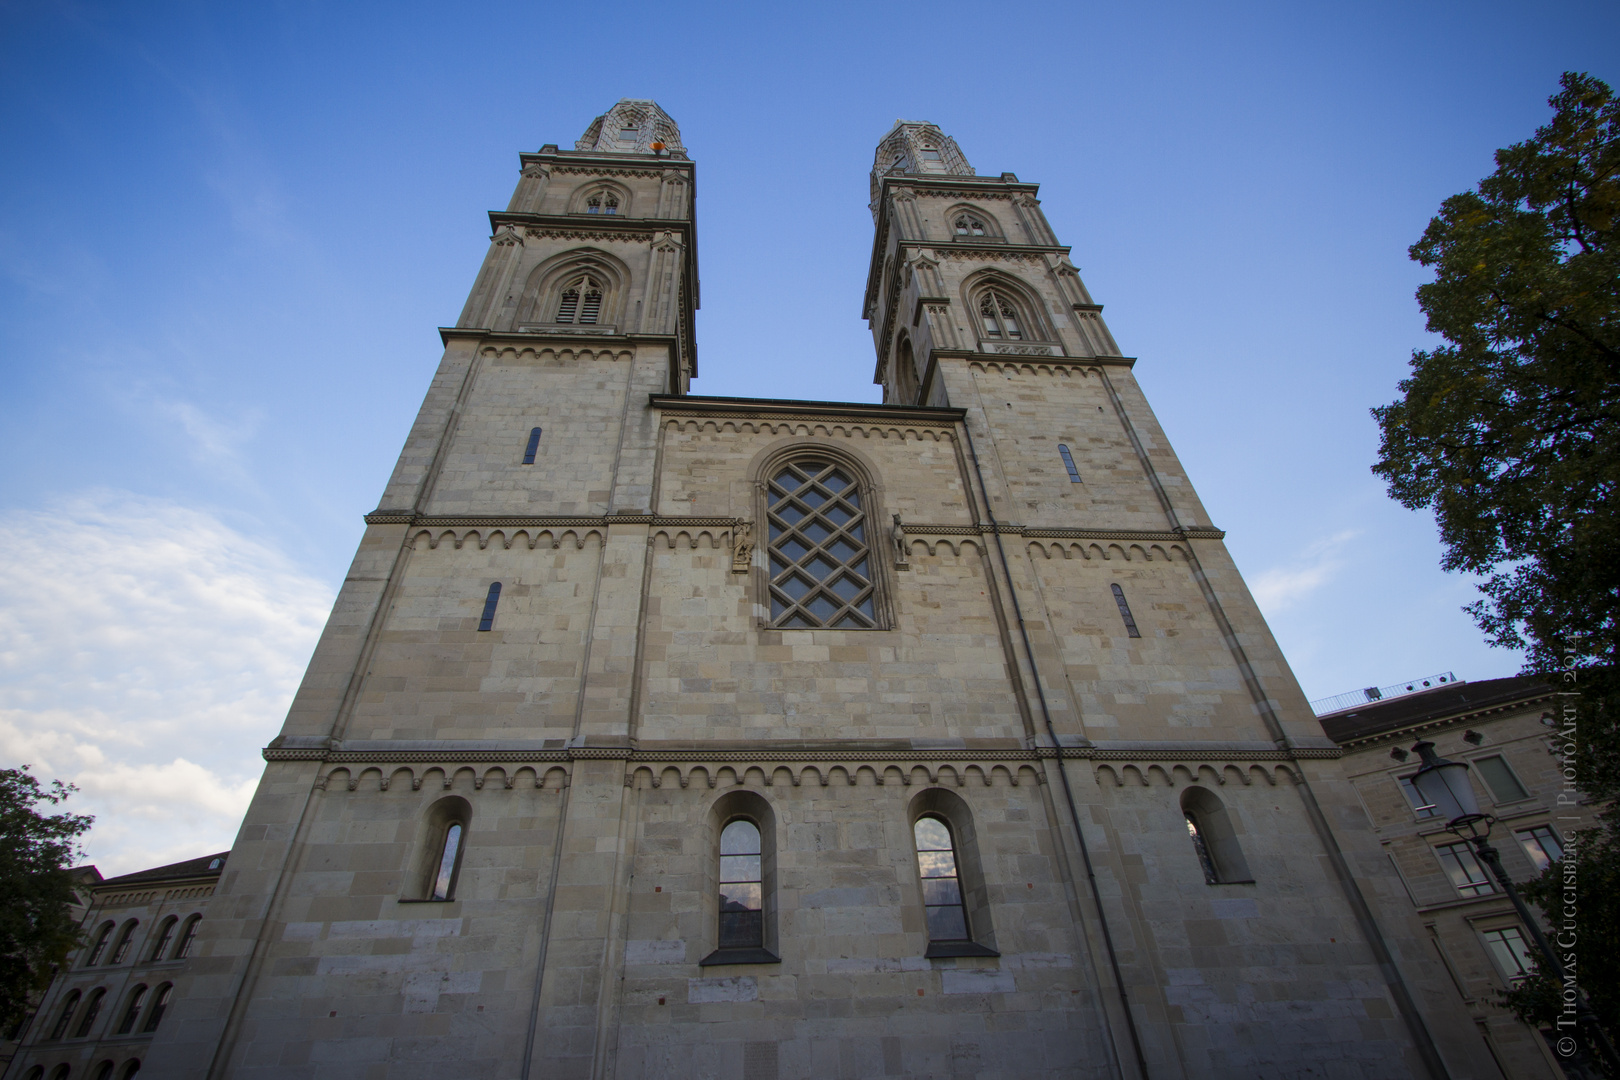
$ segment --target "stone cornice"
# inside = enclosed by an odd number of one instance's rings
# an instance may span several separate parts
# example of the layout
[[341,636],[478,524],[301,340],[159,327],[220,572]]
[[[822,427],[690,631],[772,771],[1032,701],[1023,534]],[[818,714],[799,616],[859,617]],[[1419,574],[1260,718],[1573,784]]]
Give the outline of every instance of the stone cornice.
[[1191,539],[1225,539],[1225,532],[1214,527],[1200,526],[1171,530],[1139,530],[1054,528],[999,522],[993,527],[987,522],[970,525],[955,525],[903,522],[902,527],[907,535],[987,535],[993,532],[1037,538],[1082,539],[1100,539],[1134,541],[1173,541]]
[[354,749],[310,747],[267,747],[261,752],[266,761],[305,761],[335,764],[530,763],[557,763],[588,760],[621,760],[629,763],[698,762],[766,764],[779,762],[1018,761],[1030,762],[1049,759],[1143,762],[1164,761],[1278,761],[1340,758],[1344,752],[1341,748],[1240,749],[1184,743],[1116,750],[1091,747],[966,748],[952,747],[864,748],[857,740],[839,746],[809,749],[763,745],[752,749],[672,749],[628,747],[573,747],[517,749]]
[[559,215],[500,211],[489,211],[491,230],[497,232],[505,225],[543,231],[551,230],[566,235],[594,235],[640,239],[661,232],[682,232],[689,244],[694,225],[690,220],[677,218],[654,218],[612,215],[566,214]]
[[1531,693],[1517,699],[1480,708],[1464,710],[1450,715],[1400,726],[1363,736],[1345,739],[1338,744],[1346,754],[1376,747],[1389,742],[1403,742],[1426,734],[1499,716],[1505,713],[1529,709],[1555,699],[1560,695],[1554,690],[1548,688],[1540,692]]
[[743,519],[724,517],[668,516],[645,514],[621,514],[597,516],[459,515],[421,515],[408,510],[379,509],[363,516],[366,524],[404,524],[423,527],[572,528],[592,527],[603,528],[616,524],[644,524],[657,528],[686,527],[731,528],[741,524]]
[[470,327],[439,327],[440,340],[447,346],[454,339],[521,347],[534,348],[541,342],[563,342],[570,345],[599,346],[634,346],[640,344],[661,344],[667,347],[674,347],[679,340],[675,335],[635,333],[629,334],[612,334],[577,330],[568,332],[560,327],[546,326],[545,328],[529,331],[497,331],[486,328]]
[[762,399],[650,395],[649,404],[669,415],[698,416],[709,418],[749,419],[856,420],[870,422],[885,422],[916,426],[953,427],[965,418],[965,410],[952,408],[909,407],[875,404]]

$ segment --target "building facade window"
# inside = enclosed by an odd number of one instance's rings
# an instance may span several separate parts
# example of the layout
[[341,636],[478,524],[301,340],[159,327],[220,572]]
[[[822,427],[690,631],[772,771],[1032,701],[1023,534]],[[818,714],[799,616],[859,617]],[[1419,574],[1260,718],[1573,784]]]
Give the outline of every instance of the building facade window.
[[1434,817],[1438,812],[1434,806],[1428,804],[1412,782],[1412,774],[1397,777],[1402,792],[1412,809],[1415,816],[1420,820]]
[[498,605],[502,587],[499,581],[491,583],[488,589],[479,623],[477,629],[481,632],[491,631]]
[[1122,588],[1118,583],[1111,584],[1111,590],[1117,607],[1129,637],[1137,639],[1141,636]]
[[115,928],[115,923],[107,922],[101,928],[96,937],[95,942],[86,958],[84,966],[93,966],[99,963],[107,947]]
[[1477,759],[1472,764],[1490,790],[1495,802],[1500,803],[1516,802],[1528,798],[1528,793],[1504,758],[1500,756],[1491,756]]
[[142,1029],[143,1033],[150,1033],[157,1030],[172,995],[173,988],[171,984],[165,983],[158,987],[152,1004]]
[[101,1063],[94,1075],[95,1080],[110,1080],[113,1074],[115,1066],[113,1062],[109,1060]]
[[81,1038],[88,1036],[97,1017],[105,997],[106,991],[102,988],[97,988],[90,993],[83,1015],[75,1030],[75,1037]]
[[1181,807],[1185,826],[1207,884],[1252,884],[1253,879],[1230,816],[1219,797],[1205,788],[1191,787],[1182,792]]
[[1541,825],[1518,831],[1514,834],[1538,872],[1544,871],[1563,857],[1563,846],[1561,840],[1553,829],[1547,825]]
[[756,823],[746,818],[736,818],[722,829],[720,844],[720,879],[718,944],[721,949],[763,948],[763,904],[762,851],[760,831]]
[[445,830],[429,899],[442,901],[453,899],[465,828],[463,824],[457,821],[449,824]]
[[427,811],[422,821],[415,864],[410,880],[408,899],[414,902],[455,900],[460,886],[460,872],[465,862],[473,808],[465,799],[452,795],[437,800]]
[[859,485],[846,467],[819,456],[792,460],[777,468],[766,486],[770,565],[769,592],[772,627],[868,629],[877,627],[876,580],[865,531],[867,506]]
[[173,939],[178,922],[178,916],[169,916],[160,926],[148,955],[148,960],[154,962],[164,959],[164,954]]
[[986,235],[986,229],[982,221],[970,215],[963,214],[958,216],[954,223],[955,236],[969,236],[982,237]]
[[1064,444],[1058,444],[1060,456],[1067,471],[1071,483],[1082,483],[1081,477],[1068,446]]
[[124,924],[120,932],[115,946],[108,960],[109,964],[115,965],[123,962],[127,955],[133,942],[134,933],[138,925],[138,921],[132,920]]
[[1020,325],[1017,308],[1007,296],[1000,291],[992,289],[981,294],[978,307],[985,336],[991,338],[1014,340],[1022,339],[1024,335]]
[[926,915],[926,923],[930,942],[964,941],[971,940],[959,877],[955,848],[948,825],[942,818],[930,815],[918,818],[913,829]]
[[141,1067],[141,1063],[139,1059],[133,1059],[125,1065],[119,1080],[132,1080],[139,1072]]
[[560,294],[555,321],[560,324],[594,325],[598,322],[603,300],[603,287],[592,275],[584,275],[566,284]]
[[50,1032],[49,1039],[55,1041],[63,1039],[68,1032],[70,1023],[81,999],[81,994],[77,990],[69,994],[61,1007],[57,1020]]
[[1519,928],[1510,927],[1482,932],[1482,936],[1492,960],[1509,984],[1516,984],[1533,972],[1530,948]]
[[201,917],[200,915],[192,915],[186,923],[181,935],[181,939],[173,954],[173,959],[183,959],[189,957],[192,951],[194,942]]
[[586,201],[586,213],[594,214],[616,215],[619,207],[619,201],[616,195],[609,193],[601,193],[590,196]]
[[542,427],[536,426],[530,431],[522,462],[525,466],[534,464],[542,434]]
[[130,991],[124,1012],[117,1029],[117,1034],[129,1034],[133,1032],[148,992],[148,987],[144,985],[138,985]]
[[1467,897],[1489,894],[1495,891],[1486,873],[1469,844],[1462,842],[1437,847],[1436,853],[1442,867],[1460,895]]

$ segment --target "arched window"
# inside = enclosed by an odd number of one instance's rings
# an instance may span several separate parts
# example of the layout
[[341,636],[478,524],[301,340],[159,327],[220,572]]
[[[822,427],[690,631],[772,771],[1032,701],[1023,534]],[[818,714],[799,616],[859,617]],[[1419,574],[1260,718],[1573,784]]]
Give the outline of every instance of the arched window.
[[187,921],[178,944],[173,955],[173,959],[182,959],[190,957],[201,916],[194,914]]
[[536,426],[530,432],[522,463],[526,465],[534,464],[542,433],[542,427]]
[[481,632],[491,631],[502,588],[501,583],[497,581],[492,583],[489,587],[477,630]]
[[172,984],[165,983],[158,988],[142,1029],[143,1033],[154,1032],[161,1021],[172,995],[173,989]]
[[132,1080],[139,1072],[141,1067],[141,1063],[139,1059],[131,1059],[125,1066],[120,1076],[120,1080]]
[[1243,854],[1229,816],[1220,799],[1206,788],[1190,787],[1181,796],[1181,805],[1188,834],[1208,884],[1253,883],[1253,878]]
[[51,1074],[51,1080],[67,1080],[71,1072],[71,1066],[65,1063],[58,1066]]
[[49,1035],[49,1039],[53,1041],[64,1038],[68,1030],[69,1024],[81,999],[81,993],[73,990],[68,996],[61,1007],[58,1018]]
[[942,818],[930,815],[919,818],[914,825],[914,837],[922,883],[928,933],[930,942],[970,940],[958,871],[955,849],[948,825]]
[[105,997],[106,991],[102,988],[94,989],[88,999],[85,1010],[74,1032],[76,1039],[88,1036],[97,1017]]
[[1115,583],[1111,585],[1111,590],[1129,637],[1137,639],[1141,636],[1122,588],[1119,584]]
[[957,217],[954,223],[955,236],[967,236],[982,237],[986,236],[986,230],[983,222],[979,219],[970,215],[962,214]]
[[138,925],[137,920],[131,920],[124,924],[108,962],[114,965],[123,962],[132,944],[134,932]]
[[763,948],[763,931],[761,837],[757,824],[747,818],[737,818],[728,823],[721,832],[718,948]]
[[144,985],[138,985],[129,992],[126,1006],[117,1029],[117,1034],[130,1034],[134,1029],[148,992],[148,987]]
[[451,823],[445,828],[436,870],[429,897],[433,900],[449,900],[453,898],[465,829],[464,825],[457,821]]
[[986,337],[1014,340],[1022,339],[1024,335],[1019,323],[1017,309],[1005,294],[996,290],[987,290],[980,297],[979,310]]
[[1072,483],[1081,483],[1081,477],[1067,445],[1059,443],[1058,450]]
[[27,1073],[25,1080],[40,1080],[44,1073],[44,1066],[37,1065]]
[[562,324],[594,325],[598,322],[603,299],[603,291],[600,283],[590,275],[585,275],[569,283],[562,290],[555,322]]
[[155,941],[150,950],[148,956],[149,961],[158,961],[164,959],[164,954],[173,939],[179,917],[171,916],[161,924],[155,937]]
[[925,957],[995,956],[988,892],[982,877],[971,813],[961,797],[938,787],[921,791],[912,801],[911,818],[917,869],[928,942]]
[[776,627],[865,629],[876,627],[875,578],[865,534],[866,513],[859,487],[845,467],[825,458],[805,457],[782,464],[768,482],[767,511],[769,530],[771,620]]
[[114,923],[109,921],[102,926],[85,961],[85,967],[97,965],[105,951],[115,927]]
[[413,902],[450,901],[456,899],[460,870],[464,860],[472,814],[471,806],[465,799],[452,795],[439,799],[427,811],[419,835],[416,863],[411,886]]
[[115,1066],[113,1062],[109,1060],[101,1063],[94,1075],[94,1080],[111,1080]]

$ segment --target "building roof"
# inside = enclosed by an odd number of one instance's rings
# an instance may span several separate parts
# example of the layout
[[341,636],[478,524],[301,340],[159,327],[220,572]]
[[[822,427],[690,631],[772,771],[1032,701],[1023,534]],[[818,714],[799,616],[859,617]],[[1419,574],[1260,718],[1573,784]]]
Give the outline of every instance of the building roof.
[[1343,744],[1407,728],[1474,714],[1546,696],[1555,691],[1537,676],[1516,676],[1469,683],[1456,683],[1423,692],[1359,706],[1319,718],[1325,733],[1338,744]]
[[124,885],[173,878],[199,877],[220,873],[230,852],[226,851],[107,879],[98,883],[102,886],[113,885]]

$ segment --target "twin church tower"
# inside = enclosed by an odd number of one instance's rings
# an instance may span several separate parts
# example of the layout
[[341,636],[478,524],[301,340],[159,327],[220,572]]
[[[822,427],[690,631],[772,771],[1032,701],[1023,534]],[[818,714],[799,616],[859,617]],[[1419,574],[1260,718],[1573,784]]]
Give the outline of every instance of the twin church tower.
[[520,176],[431,384],[289,713],[144,1069],[155,1077],[661,1079],[665,1078],[1475,1076],[1488,1067],[1319,726],[1067,252],[1047,223],[1032,182],[975,174],[958,145],[933,124],[898,122],[878,145],[870,185],[875,232],[864,310],[873,332],[882,405],[697,396],[695,174],[674,121],[651,101],[621,100],[572,147],[522,155]]

